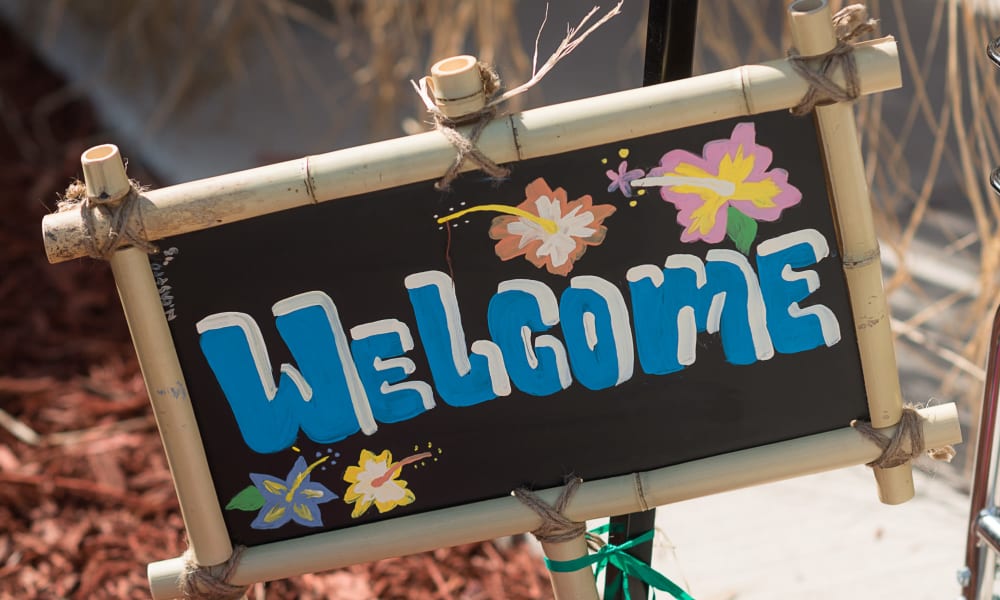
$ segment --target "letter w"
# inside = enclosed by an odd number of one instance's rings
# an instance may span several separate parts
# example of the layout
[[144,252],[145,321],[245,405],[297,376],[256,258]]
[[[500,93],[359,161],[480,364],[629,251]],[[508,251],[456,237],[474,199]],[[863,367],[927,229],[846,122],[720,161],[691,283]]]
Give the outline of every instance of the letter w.
[[282,300],[273,306],[277,329],[300,369],[282,363],[278,385],[274,380],[269,356],[259,327],[250,315],[237,312],[226,312],[210,315],[197,323],[201,348],[229,404],[245,442],[254,452],[269,453],[281,451],[294,445],[300,428],[313,441],[324,443],[339,441],[361,430],[370,436],[377,428],[350,352],[348,342],[334,304],[326,294],[314,290]]

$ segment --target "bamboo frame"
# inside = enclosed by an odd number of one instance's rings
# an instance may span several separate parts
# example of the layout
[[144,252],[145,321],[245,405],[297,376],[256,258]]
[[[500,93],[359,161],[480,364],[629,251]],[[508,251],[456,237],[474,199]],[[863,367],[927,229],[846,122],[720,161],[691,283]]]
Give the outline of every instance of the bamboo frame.
[[[851,428],[846,428],[704,459],[634,475],[625,475],[581,484],[564,512],[568,518],[578,521],[644,509],[769,482],[862,464],[878,457],[880,450]],[[412,515],[338,531],[319,533],[298,539],[251,547],[245,551],[232,581],[242,584],[340,567],[358,563],[524,532],[538,527],[541,519],[514,497],[505,497],[438,511]],[[960,442],[961,434],[956,406],[952,403],[921,409],[925,442],[931,447]],[[173,599],[183,560],[178,558],[150,564],[148,572],[154,600]],[[542,499],[553,504],[562,489],[556,488],[537,492]]]
[[[789,108],[809,89],[786,60],[777,60],[637,89],[545,107],[497,119],[486,127],[477,146],[498,163],[517,161],[718,120]],[[137,209],[139,224],[150,241],[297,207],[440,177],[455,159],[454,148],[436,131],[314,156],[145,192]],[[901,85],[897,48],[891,37],[859,45],[855,51],[863,95],[894,89]],[[86,232],[78,209],[50,214],[43,218],[43,237],[49,261],[55,263],[87,256]],[[107,234],[108,221],[96,214],[95,229],[98,236]]]
[[[197,424],[151,268],[145,253],[135,248],[128,248],[117,252],[109,259],[163,444],[174,483],[194,560],[197,564],[212,565],[225,562],[233,551],[212,481]],[[110,143],[86,150],[81,159],[88,196],[121,199],[131,188],[118,148]]]
[[[727,118],[773,111],[794,105],[808,88],[785,59],[595,98],[551,106],[495,120],[480,137],[479,148],[498,162],[522,160]],[[292,208],[439,177],[454,159],[454,150],[441,135],[434,132],[296,160],[147,192],[140,197],[138,224],[150,241]],[[139,250],[118,251],[111,261],[172,472],[196,565],[214,565],[229,559],[231,547],[184,382],[148,261]],[[864,463],[877,458],[880,450],[849,427],[637,474],[583,483],[566,510],[566,517],[581,520],[644,510],[650,507],[762,483]],[[832,105],[817,110],[873,423],[891,434],[902,410],[871,213],[850,106]],[[539,517],[514,498],[496,499],[248,548],[234,572],[233,583],[246,584],[532,530],[539,526]],[[855,52],[863,95],[901,86],[895,43],[889,38],[858,45]],[[833,47],[829,10],[825,0],[799,0],[790,9],[796,44],[803,55],[822,53]],[[79,211],[66,211],[42,219],[46,252],[51,263],[69,260],[87,254],[86,234]],[[129,190],[117,148],[101,145],[84,153],[84,172],[90,194],[119,198]],[[924,437],[929,447],[957,443],[962,439],[954,404],[922,409]],[[155,599],[176,598],[185,560],[178,558],[149,564],[148,576]],[[910,465],[876,473],[883,502],[898,503],[913,495]],[[596,589],[590,569],[551,577],[559,598],[596,598]],[[577,558],[587,551],[582,539],[544,546],[547,554],[556,561]],[[96,214],[96,235],[107,233],[108,221]],[[554,502],[558,488],[541,492],[542,499]]]

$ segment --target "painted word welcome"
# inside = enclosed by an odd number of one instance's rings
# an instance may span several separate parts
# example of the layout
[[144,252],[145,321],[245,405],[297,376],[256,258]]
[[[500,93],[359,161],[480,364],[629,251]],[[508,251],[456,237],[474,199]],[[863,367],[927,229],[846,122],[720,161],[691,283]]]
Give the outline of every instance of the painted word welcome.
[[[360,432],[374,435],[379,424],[407,420],[435,407],[435,397],[454,407],[468,407],[511,394],[513,387],[532,396],[548,396],[569,388],[574,381],[593,391],[621,385],[633,376],[636,358],[646,375],[668,375],[695,363],[698,333],[719,334],[726,359],[737,366],[836,344],[841,338],[837,316],[822,303],[804,307],[800,303],[821,286],[817,272],[805,269],[830,255],[827,241],[816,229],[803,229],[762,241],[756,248],[756,273],[745,255],[728,249],[710,249],[704,260],[691,254],[670,254],[663,266],[637,265],[626,272],[632,313],[619,287],[603,278],[587,275],[573,277],[558,298],[550,287],[538,280],[514,279],[501,282],[489,303],[486,318],[491,339],[467,343],[452,279],[439,270],[410,274],[404,281],[433,384],[410,378],[417,368],[407,355],[415,346],[408,324],[393,317],[345,329],[333,300],[323,291],[311,291],[278,301],[272,308],[276,327],[297,365],[283,364],[276,384],[264,339],[254,318],[241,312],[211,314],[197,323],[200,346],[230,406],[248,448],[260,453],[278,452],[293,446],[300,430],[313,441],[329,444]],[[559,324],[562,340],[547,332]]]

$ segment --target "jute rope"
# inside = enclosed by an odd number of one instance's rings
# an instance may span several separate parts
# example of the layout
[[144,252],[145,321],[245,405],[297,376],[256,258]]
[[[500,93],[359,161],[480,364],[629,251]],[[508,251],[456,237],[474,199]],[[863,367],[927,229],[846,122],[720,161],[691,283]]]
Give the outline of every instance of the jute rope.
[[[85,184],[79,181],[74,181],[67,188],[63,196],[58,203],[58,211],[62,212],[79,208],[84,228],[84,235],[87,245],[88,255],[96,259],[109,260],[115,251],[124,246],[134,246],[150,254],[159,252],[158,248],[146,240],[141,228],[136,210],[139,196],[144,190],[136,181],[130,181],[131,186],[128,193],[120,199],[102,198],[88,195]],[[110,223],[107,236],[97,236],[95,222],[95,212],[99,212]]]
[[890,438],[873,427],[869,421],[853,421],[851,424],[858,432],[881,448],[882,452],[880,456],[866,465],[873,467],[890,468],[902,465],[916,458],[925,452],[933,459],[948,462],[955,456],[955,450],[950,446],[926,450],[923,435],[922,418],[916,409],[908,406],[903,408],[901,418],[894,435]]
[[[427,107],[432,116],[435,129],[442,133],[456,150],[456,156],[451,166],[441,179],[435,183],[435,189],[441,191],[449,190],[451,183],[458,175],[461,168],[467,160],[473,162],[494,179],[501,179],[509,176],[510,170],[497,164],[476,146],[483,131],[497,114],[498,106],[492,103],[500,93],[501,83],[499,76],[493,67],[480,61],[477,65],[480,71],[483,89],[486,99],[486,105],[479,111],[454,119],[448,117],[435,105]],[[467,137],[457,130],[457,126],[474,124]]]
[[[849,42],[863,34],[873,31],[878,21],[869,18],[865,6],[860,4],[854,4],[843,8],[834,15],[833,21],[837,44],[832,50],[823,55],[808,57],[802,57],[794,47],[787,52],[792,66],[799,75],[809,83],[809,89],[796,106],[791,109],[793,115],[800,116],[810,113],[818,105],[840,102],[849,102],[854,100],[860,95],[860,89],[856,62],[853,53],[853,47]],[[832,79],[832,75],[838,67],[844,75],[845,86],[841,87]]]
[[542,525],[531,532],[539,542],[546,543],[566,542],[587,534],[585,522],[578,522],[568,519],[563,513],[571,498],[582,483],[582,479],[575,477],[569,477],[555,504],[550,505],[526,488],[518,488],[513,491],[513,495],[542,518]]
[[200,566],[195,563],[190,549],[184,554],[185,568],[181,574],[180,589],[183,598],[191,600],[238,600],[244,597],[250,586],[240,586],[228,583],[235,571],[246,546],[234,546],[232,554],[228,560],[220,565],[206,566]]

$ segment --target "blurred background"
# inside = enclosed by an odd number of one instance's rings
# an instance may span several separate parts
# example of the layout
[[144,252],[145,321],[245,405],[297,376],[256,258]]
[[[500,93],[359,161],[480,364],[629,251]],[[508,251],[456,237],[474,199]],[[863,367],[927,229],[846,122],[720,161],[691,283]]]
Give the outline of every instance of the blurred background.
[[[162,186],[427,130],[426,116],[408,81],[422,77],[439,58],[468,52],[494,64],[510,87],[530,78],[532,50],[546,4],[532,0],[1,0],[0,22],[0,181],[4,189],[0,219],[0,597],[105,598],[147,597],[144,564],[183,552],[183,530],[161,448],[107,265],[87,259],[49,266],[38,233],[42,216],[54,209],[60,193],[79,172],[79,155],[92,144],[116,142],[129,160],[129,174],[145,184]],[[966,440],[952,465],[920,465],[955,507],[937,521],[964,528],[961,498],[968,491],[992,314],[999,300],[1000,200],[988,187],[988,174],[1000,160],[997,76],[983,49],[1000,31],[1000,6],[985,0],[867,0],[869,11],[899,43],[904,89],[863,99],[855,107],[879,232],[905,400],[914,404],[958,401]],[[533,550],[513,540],[472,545],[254,587],[250,597],[299,598],[534,598],[550,596],[545,572]],[[647,2],[626,0],[622,14],[603,26],[538,85],[506,107],[513,111],[636,87],[642,84]],[[783,57],[790,45],[782,0],[700,0],[694,74]],[[542,61],[593,4],[576,0],[552,0],[539,47]],[[960,553],[934,577],[949,579],[962,562]],[[707,597],[750,598],[736,588]]]

